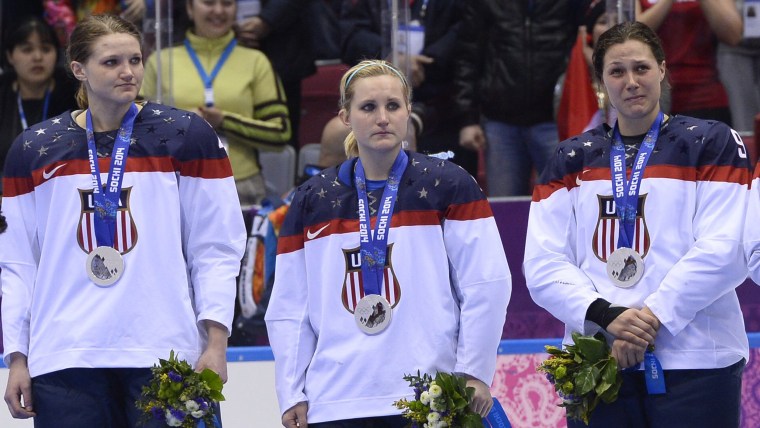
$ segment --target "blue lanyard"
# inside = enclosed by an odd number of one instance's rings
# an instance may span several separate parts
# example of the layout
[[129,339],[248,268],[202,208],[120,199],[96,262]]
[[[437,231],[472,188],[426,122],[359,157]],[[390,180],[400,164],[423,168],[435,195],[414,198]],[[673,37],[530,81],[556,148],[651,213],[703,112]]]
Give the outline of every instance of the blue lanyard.
[[196,53],[188,39],[184,39],[184,44],[189,55],[194,64],[196,69],[204,84],[205,106],[210,107],[214,105],[213,82],[223,65],[230,55],[237,43],[237,40],[233,38],[226,47],[219,58],[210,75],[207,74]]
[[659,131],[663,118],[663,113],[659,112],[657,117],[644,138],[633,165],[630,180],[626,180],[625,148],[616,122],[613,133],[613,140],[610,155],[610,165],[612,177],[612,188],[617,214],[621,224],[617,248],[624,247],[631,248],[634,234],[640,185],[645,168],[659,135]]
[[91,114],[89,108],[86,113],[86,130],[88,146],[88,155],[92,180],[95,211],[94,220],[94,228],[98,246],[105,246],[112,247],[115,235],[116,218],[123,178],[127,160],[133,126],[138,110],[136,105],[133,103],[123,119],[116,139],[111,157],[110,171],[107,178],[107,186],[103,187],[101,182]]
[[408,157],[404,151],[400,150],[391,168],[387,183],[382,196],[377,217],[374,234],[370,235],[369,231],[371,226],[367,193],[365,171],[360,158],[356,163],[355,180],[358,195],[359,215],[359,228],[362,277],[362,284],[365,295],[370,294],[381,294],[382,277],[386,262],[388,233],[390,226],[401,177],[408,163]]
[[[17,94],[17,103],[21,124],[23,130],[28,129],[28,123],[25,114],[20,93],[20,89]],[[48,115],[48,110],[50,98],[50,90],[46,88],[43,105],[43,109],[41,121],[47,120]]]
[[[625,148],[619,130],[618,123],[616,123],[613,132],[613,140],[610,157],[613,196],[615,201],[617,214],[620,220],[621,225],[618,243],[617,247],[632,247],[632,239],[634,234],[640,185],[644,171],[659,135],[659,131],[664,117],[663,113],[659,112],[654,122],[646,134],[633,164],[630,180],[626,180]],[[665,393],[664,373],[659,361],[652,351],[645,352],[644,371],[648,394],[660,394]]]

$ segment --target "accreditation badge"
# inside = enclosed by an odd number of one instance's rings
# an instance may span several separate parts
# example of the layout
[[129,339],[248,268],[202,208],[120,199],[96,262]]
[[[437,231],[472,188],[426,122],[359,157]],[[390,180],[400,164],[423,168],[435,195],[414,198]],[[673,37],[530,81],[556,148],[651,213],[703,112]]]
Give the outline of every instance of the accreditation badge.
[[631,248],[625,247],[620,247],[613,252],[607,259],[607,264],[606,268],[608,276],[617,287],[624,288],[628,288],[633,286],[642,278],[644,271],[644,263],[640,254]]
[[122,276],[124,269],[124,261],[122,255],[115,248],[104,246],[99,246],[92,251],[88,256],[86,263],[86,271],[89,278],[97,285],[103,287],[108,287],[114,285]]
[[358,303],[354,311],[354,317],[358,327],[365,333],[371,335],[377,334],[385,330],[391,322],[392,309],[388,301],[380,295],[374,294],[367,294]]

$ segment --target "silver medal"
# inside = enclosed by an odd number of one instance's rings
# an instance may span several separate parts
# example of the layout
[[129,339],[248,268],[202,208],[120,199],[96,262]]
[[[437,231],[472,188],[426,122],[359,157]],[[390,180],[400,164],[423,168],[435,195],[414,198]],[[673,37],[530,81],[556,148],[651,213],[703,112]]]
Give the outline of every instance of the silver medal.
[[86,263],[86,271],[90,279],[98,286],[107,287],[112,285],[119,280],[122,275],[124,268],[124,261],[121,254],[115,249],[111,247],[99,246],[89,254]]
[[608,276],[616,286],[623,288],[628,288],[633,286],[642,278],[644,271],[644,263],[642,258],[639,253],[632,249],[625,247],[621,247],[614,251],[607,259],[607,264],[606,268]]
[[388,301],[382,296],[375,294],[370,294],[363,297],[358,303],[355,309],[354,314],[355,319],[358,326],[362,331],[370,335],[376,334],[381,332],[387,328],[391,320],[392,310]]

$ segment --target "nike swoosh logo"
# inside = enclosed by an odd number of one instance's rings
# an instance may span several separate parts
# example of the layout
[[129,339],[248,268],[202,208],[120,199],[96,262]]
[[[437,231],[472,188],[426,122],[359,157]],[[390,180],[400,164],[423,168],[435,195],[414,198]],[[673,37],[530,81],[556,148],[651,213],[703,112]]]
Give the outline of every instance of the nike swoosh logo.
[[590,169],[586,169],[576,176],[576,183],[579,187],[581,185],[583,180],[581,178],[582,175],[592,170]]
[[326,225],[314,232],[307,230],[307,238],[310,240],[312,240],[318,237],[322,231],[328,227],[330,225]]
[[67,164],[63,164],[56,167],[49,171],[43,171],[42,175],[45,180],[49,180],[58,170],[66,165]]

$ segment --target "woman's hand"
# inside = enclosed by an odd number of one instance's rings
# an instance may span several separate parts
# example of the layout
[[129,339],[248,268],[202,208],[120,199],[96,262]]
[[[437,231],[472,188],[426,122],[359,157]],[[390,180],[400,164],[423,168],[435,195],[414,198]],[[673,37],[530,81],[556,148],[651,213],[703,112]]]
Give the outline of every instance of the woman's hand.
[[217,322],[209,320],[204,320],[208,335],[208,342],[206,348],[201,355],[195,366],[195,371],[200,372],[208,368],[220,375],[223,383],[226,383],[228,379],[226,357],[228,333],[226,328],[221,324]]
[[615,339],[611,349],[611,353],[618,363],[618,366],[623,369],[636,366],[644,360],[644,355],[647,347],[642,347],[627,341],[620,339]]
[[481,126],[476,124],[477,125],[470,125],[465,127],[460,130],[460,137],[459,142],[460,146],[473,151],[478,151],[481,149],[485,148],[486,142],[484,134]]
[[286,428],[303,428],[308,427],[307,416],[308,405],[307,402],[300,402],[289,409],[283,414],[282,419],[282,425]]
[[618,316],[607,326],[606,331],[611,334],[617,339],[621,339],[632,344],[644,349],[650,344],[654,343],[660,323],[656,317],[648,309],[642,310],[631,308],[624,311]]
[[468,375],[465,375],[466,380],[466,386],[476,388],[469,406],[472,411],[479,414],[483,418],[487,416],[493,406],[493,402],[489,387],[485,383],[478,379]]
[[31,379],[27,364],[27,357],[19,352],[15,352],[10,356],[9,373],[8,380],[4,398],[12,417],[18,419],[25,419],[36,416],[33,410],[33,405]]
[[220,128],[224,117],[223,112],[219,109],[215,107],[207,107],[203,106],[198,108],[199,114],[215,129]]

